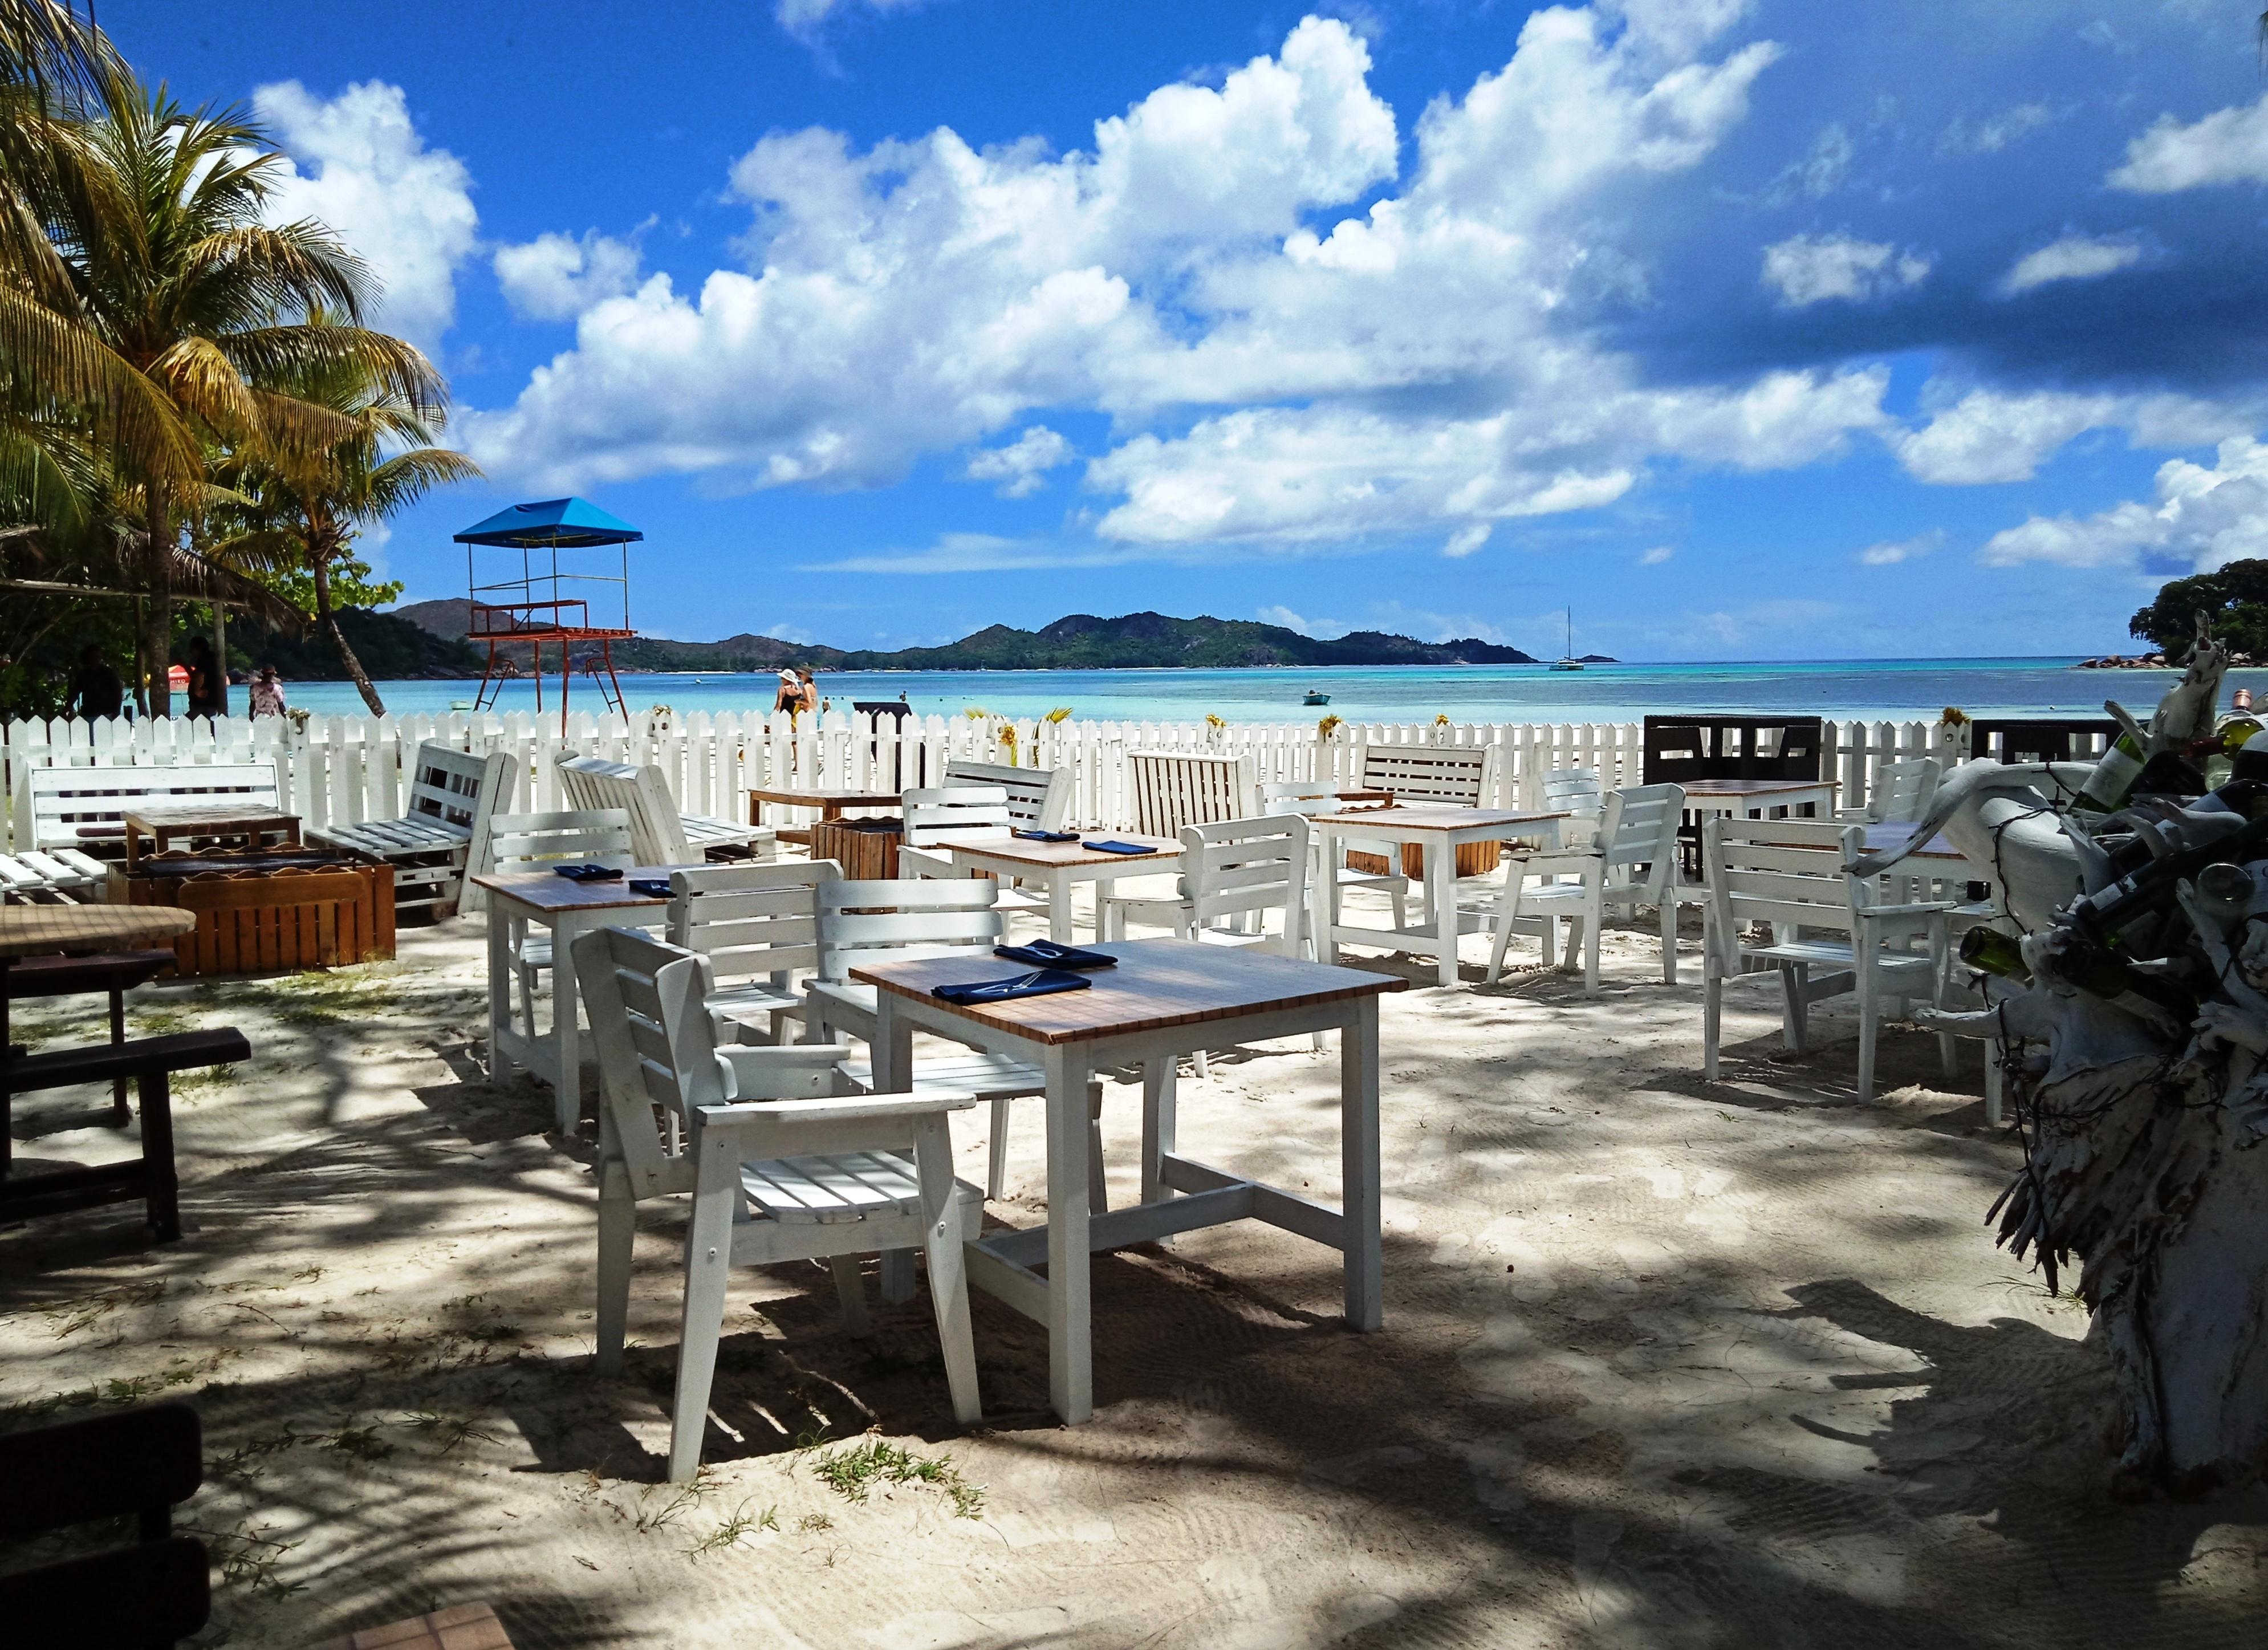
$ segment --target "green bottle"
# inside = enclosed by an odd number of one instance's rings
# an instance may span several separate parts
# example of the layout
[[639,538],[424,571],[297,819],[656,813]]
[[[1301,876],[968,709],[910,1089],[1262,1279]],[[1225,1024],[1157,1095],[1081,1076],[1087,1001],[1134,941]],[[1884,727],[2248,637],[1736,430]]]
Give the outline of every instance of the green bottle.
[[2130,733],[2121,733],[2100,758],[2076,799],[2076,807],[2105,813],[2114,812],[2125,803],[2146,760],[2140,743]]
[[1980,926],[1969,929],[1962,936],[1959,947],[1960,961],[1970,969],[2022,983],[2030,982],[2030,971],[2023,959],[2020,939],[1999,930]]

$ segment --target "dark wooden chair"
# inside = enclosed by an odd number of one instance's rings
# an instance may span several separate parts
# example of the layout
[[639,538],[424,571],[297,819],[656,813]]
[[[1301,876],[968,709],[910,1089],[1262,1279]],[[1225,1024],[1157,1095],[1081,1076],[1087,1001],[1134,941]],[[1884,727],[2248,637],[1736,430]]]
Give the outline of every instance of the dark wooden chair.
[[0,1575],[0,1640],[29,1650],[81,1646],[156,1650],[199,1632],[210,1616],[209,1561],[205,1546],[194,1537],[171,1533],[171,1508],[192,1496],[202,1482],[201,1425],[195,1410],[173,1401],[0,1436],[0,1541],[16,1541],[93,1521],[133,1515],[139,1540]]
[[[1674,784],[1683,786],[1712,780],[1788,781],[1816,782],[1822,777],[1823,726],[1822,718],[1691,715],[1646,716],[1642,725],[1641,784]],[[1688,809],[1677,831],[1681,858],[1689,871],[1698,872],[1701,836],[1701,816]]]
[[16,1219],[140,1198],[157,1241],[174,1241],[180,1234],[170,1108],[170,1077],[175,1072],[240,1062],[250,1058],[250,1045],[239,1030],[222,1028],[25,1055],[10,1049],[0,1072],[0,1115],[5,1115],[7,1095],[131,1078],[138,1089],[142,1123],[140,1157],[122,1162],[0,1178],[0,1219]]
[[2088,760],[2095,754],[2091,744],[2074,757],[2073,740],[2094,735],[2114,740],[2119,731],[2117,725],[2107,718],[1971,718],[1970,753],[1971,759],[1991,757],[2005,763]]

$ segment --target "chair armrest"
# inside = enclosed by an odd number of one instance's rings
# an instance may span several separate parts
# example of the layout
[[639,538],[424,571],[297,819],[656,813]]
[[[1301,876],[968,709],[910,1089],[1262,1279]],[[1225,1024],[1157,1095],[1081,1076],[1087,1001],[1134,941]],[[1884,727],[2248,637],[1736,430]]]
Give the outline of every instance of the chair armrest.
[[761,1122],[816,1123],[843,1123],[943,1114],[972,1109],[979,1102],[974,1094],[937,1094],[869,1095],[701,1105],[693,1109],[700,1114],[703,1127],[725,1127]]
[[779,1101],[760,1100],[762,1088],[777,1083],[783,1075],[801,1076],[830,1086],[835,1065],[852,1056],[850,1045],[840,1042],[821,1044],[755,1045],[723,1043],[714,1050],[727,1094],[736,1100],[746,1094],[755,1103],[774,1104]]
[[1958,909],[1956,902],[1926,902],[1895,905],[1860,907],[1858,914],[1865,919],[1908,918],[1948,913]]
[[1530,853],[1513,852],[1508,856],[1510,863],[1524,873],[1553,874],[1564,872],[1575,873],[1596,866],[1603,860],[1602,851],[1550,850]]

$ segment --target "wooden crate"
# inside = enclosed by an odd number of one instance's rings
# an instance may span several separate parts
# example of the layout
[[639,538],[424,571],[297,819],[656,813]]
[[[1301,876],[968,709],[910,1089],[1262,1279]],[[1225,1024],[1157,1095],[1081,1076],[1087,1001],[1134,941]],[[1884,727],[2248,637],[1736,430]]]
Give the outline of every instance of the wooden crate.
[[274,974],[392,959],[395,954],[395,913],[392,866],[382,861],[357,859],[284,869],[218,871],[182,877],[113,874],[111,899],[131,904],[176,906],[197,913],[196,928],[173,941],[178,976]]
[[814,827],[809,854],[813,860],[833,860],[841,865],[845,880],[892,880],[899,874],[899,849],[902,836],[902,821],[895,819],[858,818],[826,821]]

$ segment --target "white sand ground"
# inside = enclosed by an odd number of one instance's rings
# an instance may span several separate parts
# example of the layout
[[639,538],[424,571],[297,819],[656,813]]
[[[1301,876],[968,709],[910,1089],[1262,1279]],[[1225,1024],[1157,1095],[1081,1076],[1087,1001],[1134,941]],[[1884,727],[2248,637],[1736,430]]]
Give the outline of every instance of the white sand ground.
[[[1035,1326],[976,1298],[988,1427],[954,1433],[925,1305],[881,1313],[872,1342],[845,1338],[819,1268],[740,1276],[702,1484],[689,1495],[659,1484],[675,1331],[674,1231],[651,1213],[640,1241],[630,1378],[603,1383],[589,1369],[593,1204],[586,1145],[549,1135],[547,1091],[484,1080],[478,922],[404,932],[400,963],[281,982],[168,986],[143,994],[137,1022],[242,1025],[256,1058],[180,1098],[188,1236],[152,1249],[125,1207],[0,1233],[0,1421],[163,1393],[187,1396],[204,1415],[210,1477],[184,1514],[227,1562],[210,1643],[283,1647],[460,1600],[492,1600],[520,1645],[906,1650],[1119,1646],[1256,1650],[1310,1646],[2246,1646],[2268,1644],[2268,1492],[2256,1485],[2186,1505],[2109,1499],[2110,1389],[2083,1315],[1992,1249],[1981,1219],[2019,1153],[1984,1128],[1977,1050],[1948,1087],[1918,1032],[1889,1035],[1885,1101],[1852,1105],[1848,1020],[1830,1011],[1813,1055],[1781,1057],[1771,983],[1737,987],[1725,1084],[1699,1081],[1698,985],[1663,986],[1652,939],[1614,933],[1597,1002],[1556,973],[1386,999],[1387,1329],[1361,1337],[1342,1328],[1333,1256],[1268,1228],[1228,1227],[1097,1261],[1096,1420],[1065,1430],[1043,1415],[1044,1346]],[[1336,1191],[1336,1058],[1292,1044],[1226,1057],[1182,1089],[1184,1149],[1328,1197]],[[821,1480],[820,1463],[870,1426],[982,1490],[975,1517],[932,1484],[880,1484],[856,1503]],[[122,1143],[50,1096],[19,1109],[17,1149],[32,1160],[97,1160]],[[1016,1116],[1007,1224],[1042,1219],[1039,1117]],[[1130,1198],[1139,1091],[1114,1085],[1107,1101],[1114,1200]],[[965,1175],[981,1180],[983,1120],[958,1131]]]

